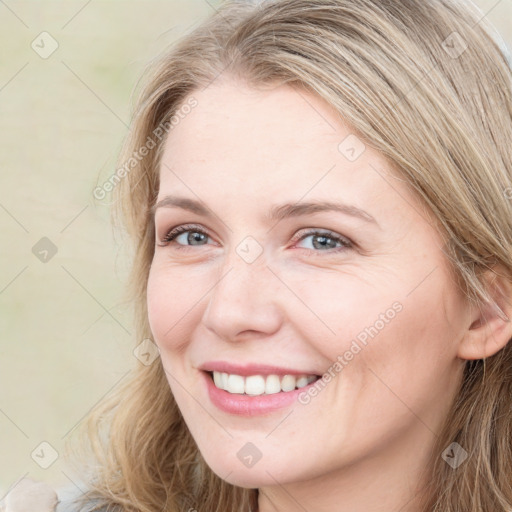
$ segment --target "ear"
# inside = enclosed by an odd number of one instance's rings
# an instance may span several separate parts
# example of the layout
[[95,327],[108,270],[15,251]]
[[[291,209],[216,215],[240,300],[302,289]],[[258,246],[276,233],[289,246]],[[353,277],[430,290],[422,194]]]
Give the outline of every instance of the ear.
[[505,347],[512,337],[512,283],[506,272],[502,270],[498,274],[498,267],[485,271],[485,280],[491,301],[480,306],[472,305],[469,320],[469,325],[459,345],[458,358],[468,360],[484,359],[493,355]]

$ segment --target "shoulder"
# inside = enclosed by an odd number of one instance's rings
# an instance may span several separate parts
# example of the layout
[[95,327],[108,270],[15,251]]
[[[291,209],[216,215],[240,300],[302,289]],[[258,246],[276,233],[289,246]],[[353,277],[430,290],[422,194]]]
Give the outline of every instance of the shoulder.
[[78,485],[72,485],[56,489],[45,483],[40,481],[36,481],[29,478],[23,478],[13,485],[5,497],[0,502],[0,512],[33,512],[36,510],[39,512],[108,512],[106,507],[101,508],[97,501],[91,500],[87,501],[83,500],[85,488],[81,482],[79,488]]
[[58,489],[58,503],[55,512],[107,512],[107,507],[98,508],[96,501],[91,501],[84,503],[81,499],[84,495],[83,491],[74,486],[70,486]]
[[37,509],[43,512],[55,512],[58,501],[57,494],[53,488],[44,482],[36,481],[29,478],[22,478],[13,485],[0,503],[0,510],[12,512],[28,512]]

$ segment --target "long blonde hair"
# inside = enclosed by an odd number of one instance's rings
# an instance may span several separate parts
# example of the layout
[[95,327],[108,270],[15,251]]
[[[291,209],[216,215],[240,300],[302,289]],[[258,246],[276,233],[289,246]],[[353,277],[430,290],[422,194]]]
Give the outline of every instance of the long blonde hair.
[[[186,113],[187,103],[197,89],[206,87],[221,74],[231,74],[258,88],[282,84],[303,87],[327,101],[367,144],[387,157],[421,201],[432,211],[446,240],[444,251],[465,294],[478,305],[490,298],[482,273],[498,264],[512,281],[512,83],[510,62],[479,9],[463,0],[270,0],[261,2],[229,2],[150,65],[136,103],[130,131],[120,158],[120,170],[114,193],[114,223],[123,227],[133,245],[133,264],[127,293],[134,306],[136,332],[134,344],[152,336],[147,319],[146,286],[154,248],[154,229],[150,213],[158,192],[161,150],[166,136]],[[89,493],[83,498],[117,510],[148,512],[167,511],[235,512],[256,510],[258,490],[234,487],[217,477],[206,465],[181,416],[158,358],[152,365],[138,364],[128,381],[91,413],[83,428],[88,450],[94,455]],[[512,511],[512,343],[487,359],[467,362],[460,388],[434,450],[429,471],[431,477],[424,500],[424,512]],[[467,461],[454,471],[439,455],[454,441],[470,452]],[[150,149],[143,158],[136,157],[143,145]]]

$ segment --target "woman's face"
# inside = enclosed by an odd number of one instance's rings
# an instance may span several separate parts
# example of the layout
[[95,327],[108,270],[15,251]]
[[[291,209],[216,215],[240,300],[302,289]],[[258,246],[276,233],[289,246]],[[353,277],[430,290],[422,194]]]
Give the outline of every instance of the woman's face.
[[[456,351],[467,308],[450,275],[440,239],[425,211],[380,153],[364,145],[323,101],[308,93],[285,86],[262,92],[227,78],[193,94],[198,103],[170,132],[163,154],[155,219],[156,239],[148,286],[149,321],[172,392],[201,453],[214,472],[231,483],[250,488],[325,478],[327,474],[351,475],[362,469],[394,461],[412,474],[423,464],[460,380],[462,367]],[[182,225],[183,230],[166,243],[167,234]]]

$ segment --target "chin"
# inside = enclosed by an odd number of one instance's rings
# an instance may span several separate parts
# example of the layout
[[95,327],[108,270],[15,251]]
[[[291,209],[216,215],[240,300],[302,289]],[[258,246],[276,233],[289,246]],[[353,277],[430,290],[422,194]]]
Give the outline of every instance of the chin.
[[[247,447],[245,452],[240,449],[237,442],[236,451],[224,446],[225,450],[223,449],[216,453],[209,452],[205,455],[201,452],[206,463],[217,476],[228,483],[239,487],[248,488],[257,488],[276,485],[276,481],[282,484],[297,480],[306,479],[306,475],[295,473],[299,467],[304,462],[301,460],[276,460],[274,449],[267,457],[263,456],[258,460],[248,461],[243,461],[245,454],[251,452]],[[226,457],[226,453],[234,453],[236,457]],[[295,471],[292,474],[291,467]]]
[[222,466],[209,466],[218,477],[232,485],[248,489],[274,485],[276,484],[276,479],[281,483],[279,478],[273,479],[270,475],[275,476],[278,471],[277,470],[273,471],[272,467],[268,468],[261,467],[258,469],[255,467],[251,468],[229,467],[224,465]]

